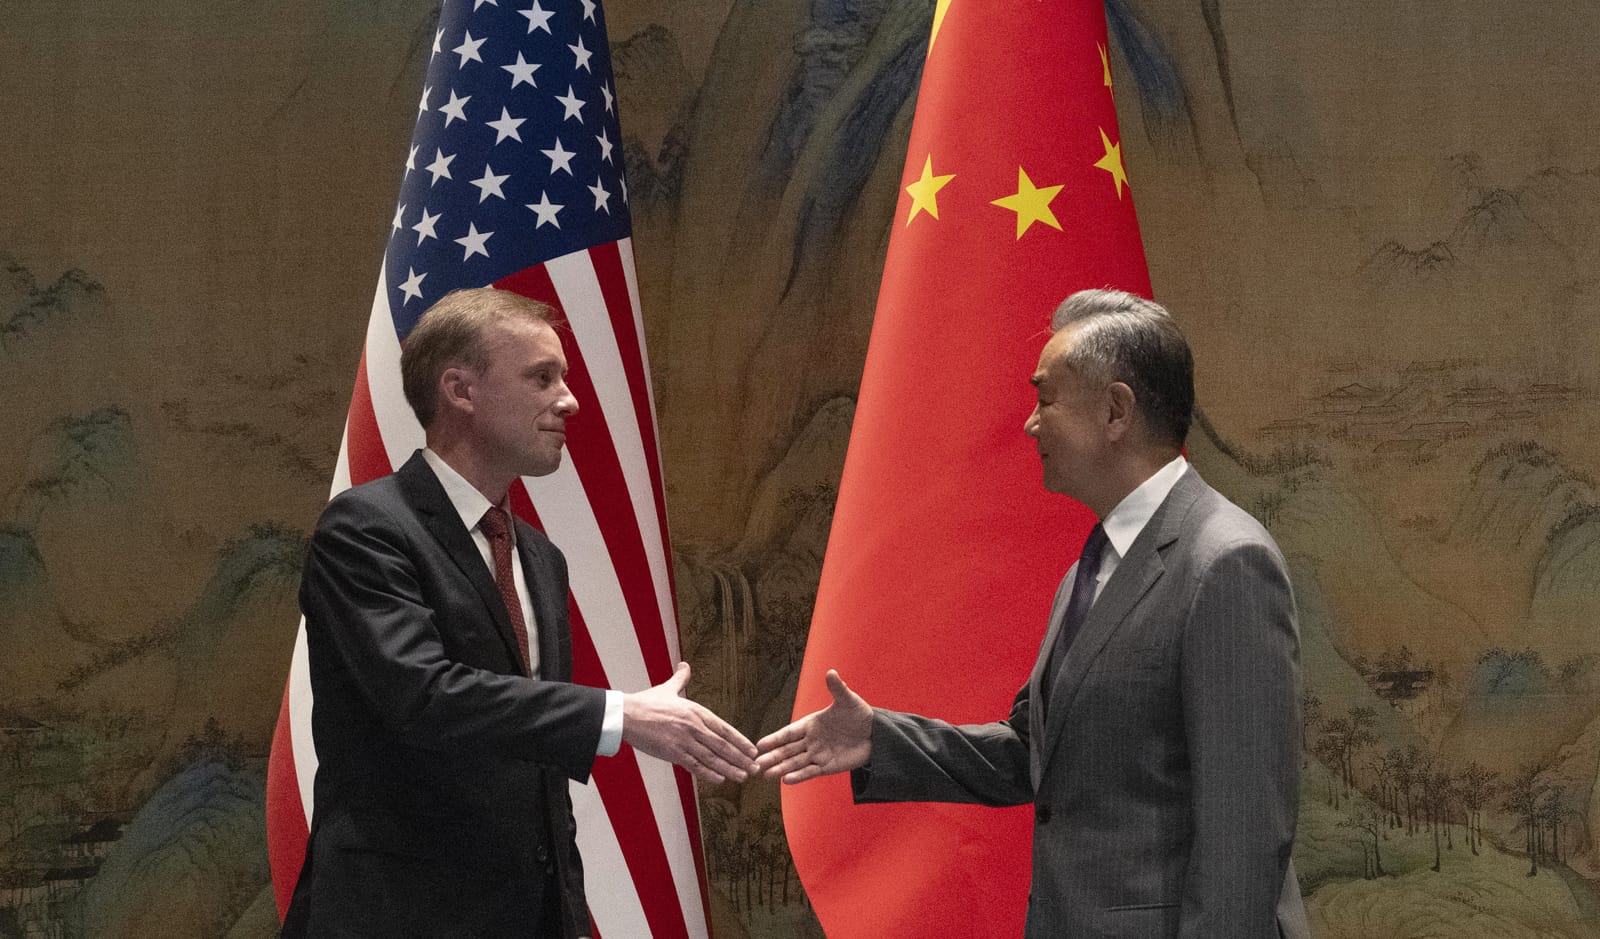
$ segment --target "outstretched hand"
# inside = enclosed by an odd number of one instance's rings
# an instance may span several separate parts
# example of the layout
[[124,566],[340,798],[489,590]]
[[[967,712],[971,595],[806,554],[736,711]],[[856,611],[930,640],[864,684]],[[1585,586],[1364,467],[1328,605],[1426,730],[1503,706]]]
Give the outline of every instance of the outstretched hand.
[[638,751],[683,766],[704,782],[743,781],[756,770],[756,748],[745,736],[708,709],[682,696],[690,675],[690,665],[680,661],[674,673],[667,681],[643,691],[624,695],[623,740]]
[[759,741],[760,755],[756,762],[762,774],[770,778],[780,777],[785,784],[799,783],[816,777],[855,769],[867,763],[871,755],[872,707],[846,685],[835,670],[828,670],[825,681],[833,699],[829,706],[805,716]]

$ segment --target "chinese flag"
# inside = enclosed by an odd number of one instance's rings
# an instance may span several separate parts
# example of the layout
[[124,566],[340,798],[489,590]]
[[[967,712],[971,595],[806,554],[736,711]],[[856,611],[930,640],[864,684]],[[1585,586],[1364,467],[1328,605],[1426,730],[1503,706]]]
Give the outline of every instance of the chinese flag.
[[[1082,505],[1043,490],[1037,451],[1022,430],[1034,402],[1030,383],[1055,305],[1073,290],[1111,286],[1149,297],[1150,287],[1116,127],[1102,0],[1031,0],[1005,4],[938,0],[849,450],[795,706],[797,717],[829,703],[822,675],[831,666],[873,705],[969,723],[1003,719],[1038,655],[1052,594],[1094,521]],[[829,937],[925,936],[1014,937],[1022,933],[1030,871],[1031,811],[925,804],[853,807],[845,775],[784,788],[785,823],[797,868]]]

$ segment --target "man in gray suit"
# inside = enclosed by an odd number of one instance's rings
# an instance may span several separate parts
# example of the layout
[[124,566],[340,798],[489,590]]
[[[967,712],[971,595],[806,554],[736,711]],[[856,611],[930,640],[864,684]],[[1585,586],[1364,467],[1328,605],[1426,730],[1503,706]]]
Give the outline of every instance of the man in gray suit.
[[857,802],[932,801],[1035,806],[1033,870],[1025,936],[1181,937],[1187,939],[1301,939],[1310,935],[1290,859],[1298,802],[1298,646],[1294,605],[1283,557],[1263,527],[1204,483],[1180,454],[1193,413],[1193,365],[1188,344],[1165,308],[1118,290],[1076,292],[1059,306],[1034,376],[1038,401],[1024,428],[1037,441],[1046,489],[1081,500],[1100,520],[1058,590],[1037,663],[1004,721],[965,726],[871,707],[831,670],[826,677],[834,702],[760,741],[762,771],[791,783],[850,769]]

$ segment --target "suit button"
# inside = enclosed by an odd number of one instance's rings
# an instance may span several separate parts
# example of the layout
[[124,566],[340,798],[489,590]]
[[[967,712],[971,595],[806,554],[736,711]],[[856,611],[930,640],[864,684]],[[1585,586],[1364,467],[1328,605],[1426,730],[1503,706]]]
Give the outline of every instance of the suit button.
[[546,847],[541,844],[536,853],[537,861],[542,865],[548,864],[549,859],[549,855]]
[[1036,822],[1040,825],[1048,824],[1051,818],[1051,809],[1049,805],[1045,803],[1036,803],[1035,808]]

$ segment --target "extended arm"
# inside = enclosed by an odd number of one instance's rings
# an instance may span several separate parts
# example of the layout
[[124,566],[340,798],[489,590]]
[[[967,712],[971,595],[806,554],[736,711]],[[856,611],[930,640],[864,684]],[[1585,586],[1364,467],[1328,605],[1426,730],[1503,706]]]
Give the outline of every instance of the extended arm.
[[309,546],[300,595],[311,645],[313,674],[331,677],[330,692],[359,695],[370,714],[408,745],[428,750],[487,749],[556,767],[574,779],[586,779],[596,753],[604,707],[604,690],[555,681],[537,681],[480,668],[450,658],[441,635],[441,624],[459,630],[492,628],[487,622],[442,624],[419,576],[417,551],[401,526],[370,502],[344,497],[329,503]]
[[826,675],[833,703],[768,736],[758,743],[763,755],[757,760],[764,773],[794,783],[831,773],[853,771],[853,789],[857,802],[932,801],[1009,805],[1031,802],[1026,735],[1013,728],[1027,726],[1027,688],[1018,693],[1009,720],[987,724],[956,726],[934,719],[873,708],[847,687],[832,670]]
[[[483,747],[556,767],[575,779],[586,780],[596,754],[605,702],[604,690],[560,681],[540,681],[472,666],[449,658],[440,633],[439,613],[428,602],[418,576],[416,555],[403,532],[376,507],[350,499],[335,499],[319,523],[308,554],[300,597],[314,647],[330,643],[348,679],[378,720],[411,745],[436,751],[458,747]],[[754,745],[708,710],[681,697],[690,672],[681,662],[673,677],[655,687],[623,697],[623,739],[641,751],[685,766],[705,780],[741,779],[754,769]]]

